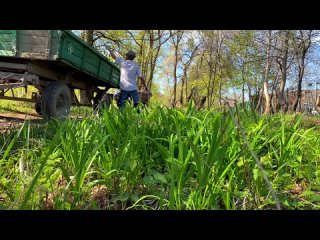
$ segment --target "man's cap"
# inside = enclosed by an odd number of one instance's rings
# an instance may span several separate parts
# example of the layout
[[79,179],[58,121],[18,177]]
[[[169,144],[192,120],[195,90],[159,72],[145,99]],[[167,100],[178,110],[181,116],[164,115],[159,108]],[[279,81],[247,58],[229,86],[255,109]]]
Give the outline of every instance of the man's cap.
[[133,51],[131,50],[127,52],[126,55],[126,56],[130,57],[134,57],[132,58],[136,57],[136,53]]

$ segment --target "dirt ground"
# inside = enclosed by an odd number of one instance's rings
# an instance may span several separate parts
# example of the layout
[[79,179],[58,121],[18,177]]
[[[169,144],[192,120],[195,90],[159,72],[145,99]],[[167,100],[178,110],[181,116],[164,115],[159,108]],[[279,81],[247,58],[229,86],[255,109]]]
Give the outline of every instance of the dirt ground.
[[0,112],[0,133],[4,134],[8,133],[13,129],[18,127],[21,126],[26,119],[31,121],[35,121],[35,122],[42,119],[42,117],[36,114],[29,113],[7,112]]

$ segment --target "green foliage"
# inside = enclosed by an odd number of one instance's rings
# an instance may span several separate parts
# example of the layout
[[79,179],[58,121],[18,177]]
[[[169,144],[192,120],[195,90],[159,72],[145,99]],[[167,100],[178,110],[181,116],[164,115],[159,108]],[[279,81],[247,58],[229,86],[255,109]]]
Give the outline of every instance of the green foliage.
[[[123,112],[113,106],[98,116],[91,116],[81,119],[52,120],[41,125],[33,125],[28,121],[17,131],[3,137],[4,147],[0,149],[0,206],[5,209],[275,209],[275,203],[263,178],[237,127],[228,113],[211,110],[198,111],[190,104],[184,111],[158,106],[149,109],[141,107],[141,114],[137,114],[136,109],[127,106]],[[305,128],[305,120],[299,116],[255,116],[241,108],[237,114],[246,133],[251,147],[260,160],[280,200],[281,207],[287,209],[318,209],[320,183],[318,179],[320,171],[318,164],[320,152],[318,140],[319,128]]]

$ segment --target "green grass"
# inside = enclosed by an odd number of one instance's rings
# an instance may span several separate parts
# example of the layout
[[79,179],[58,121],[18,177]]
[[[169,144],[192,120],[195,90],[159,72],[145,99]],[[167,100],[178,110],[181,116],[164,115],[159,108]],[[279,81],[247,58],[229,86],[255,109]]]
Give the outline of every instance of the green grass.
[[36,114],[36,112],[34,109],[34,104],[26,102],[22,102],[7,100],[0,100],[0,112],[19,112],[32,113]]
[[[23,112],[36,113],[34,109],[34,104],[32,103],[18,101],[6,100],[2,100],[1,98],[0,103],[0,112],[11,112],[9,111],[17,112]],[[33,86],[29,87],[27,92],[26,93],[24,88],[19,88],[13,89],[14,96],[17,97],[27,98],[31,98],[32,92],[36,92],[37,91]],[[8,96],[12,97],[12,90],[5,92],[5,96]]]
[[228,111],[198,111],[190,105],[184,110],[174,109],[158,106],[142,110],[140,116],[132,107],[126,107],[122,113],[115,106],[99,115],[88,114],[85,118],[74,117],[64,120],[53,120],[39,124],[26,121],[20,129],[0,138],[0,206],[5,209],[189,209],[276,209],[275,201],[257,164],[245,141],[247,139],[254,153],[258,158],[279,200],[282,209],[318,209],[320,198],[319,168],[318,164],[320,155],[319,138],[320,132],[313,119],[294,115],[259,116],[247,111],[233,109],[232,113],[246,133],[245,139]]

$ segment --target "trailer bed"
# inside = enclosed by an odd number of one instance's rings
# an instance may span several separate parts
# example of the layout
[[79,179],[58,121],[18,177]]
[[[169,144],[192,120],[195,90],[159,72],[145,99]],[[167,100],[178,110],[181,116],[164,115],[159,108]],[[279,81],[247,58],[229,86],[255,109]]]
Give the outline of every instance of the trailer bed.
[[[106,86],[115,88],[119,88],[120,80],[120,69],[93,47],[86,43],[70,31],[66,30],[0,30],[0,68],[4,69],[4,65],[8,66],[7,63],[15,64],[22,64],[28,67],[29,72],[41,75],[35,69],[40,66],[44,69],[56,76],[60,71],[60,75],[71,71],[76,76],[72,77],[86,85],[102,86]],[[46,73],[44,76],[49,77]],[[53,79],[57,80],[55,76]]]

